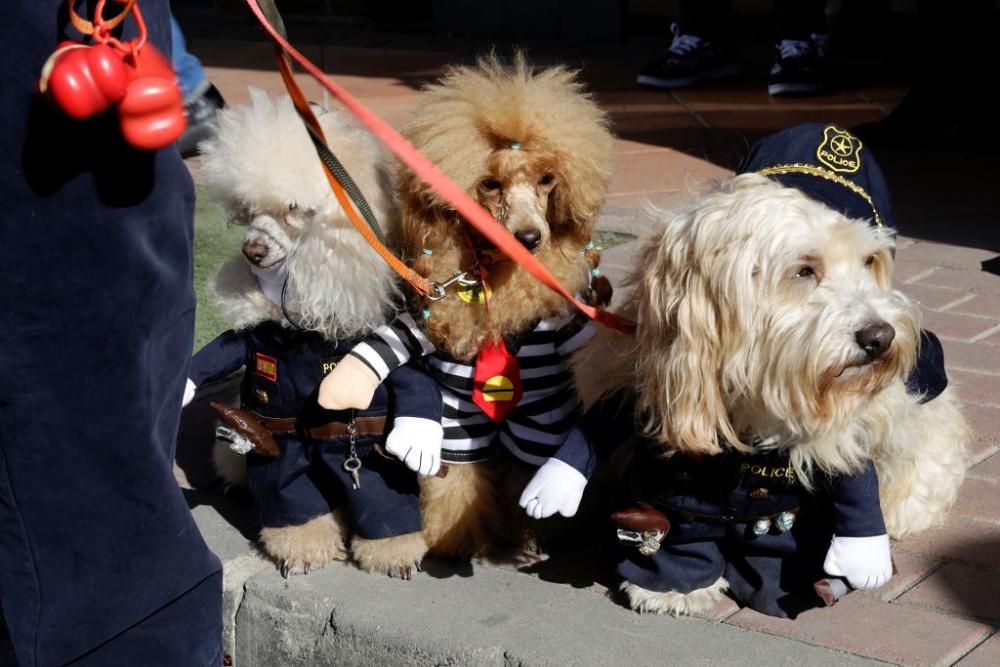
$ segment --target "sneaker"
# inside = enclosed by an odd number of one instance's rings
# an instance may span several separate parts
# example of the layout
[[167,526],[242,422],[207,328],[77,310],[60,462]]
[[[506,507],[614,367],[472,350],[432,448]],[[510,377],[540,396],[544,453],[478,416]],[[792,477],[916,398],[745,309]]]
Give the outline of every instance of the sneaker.
[[768,91],[771,96],[792,95],[805,95],[818,93],[824,87],[823,56],[826,46],[825,36],[815,35],[808,40],[784,39],[776,44],[776,58],[770,71]]
[[638,84],[664,89],[669,89],[688,86],[701,81],[726,77],[740,74],[744,68],[736,59],[732,50],[716,44],[697,35],[682,33],[679,24],[675,23],[671,27],[673,40],[666,54],[642,68],[637,78]]
[[204,92],[185,103],[185,112],[187,119],[187,126],[177,143],[181,155],[185,158],[194,156],[198,154],[198,144],[202,141],[211,137],[215,130],[216,113],[225,106],[225,101],[215,86],[210,84]]

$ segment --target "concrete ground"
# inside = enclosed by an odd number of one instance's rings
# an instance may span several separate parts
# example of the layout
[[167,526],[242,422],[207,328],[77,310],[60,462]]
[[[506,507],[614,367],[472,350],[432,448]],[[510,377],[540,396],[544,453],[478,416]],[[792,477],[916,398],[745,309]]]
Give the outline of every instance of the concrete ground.
[[[911,150],[875,151],[894,190],[901,238],[897,262],[897,285],[922,305],[926,325],[943,339],[949,372],[976,432],[967,479],[949,523],[938,531],[893,545],[899,572],[883,590],[851,595],[834,608],[806,613],[794,622],[767,617],[726,601],[701,620],[638,616],[607,593],[607,578],[577,571],[593,557],[575,551],[525,573],[478,563],[459,569],[432,563],[411,583],[368,576],[345,564],[286,581],[252,549],[253,523],[248,505],[220,494],[205,470],[211,427],[202,398],[185,416],[178,462],[188,478],[192,508],[209,541],[226,562],[228,648],[237,665],[396,664],[855,664],[879,662],[970,667],[1000,664],[1000,412],[1000,196],[994,185],[1000,171],[993,150],[926,149],[935,136],[920,136]],[[611,113],[618,137],[619,161],[600,229],[641,235],[643,204],[679,198],[737,165],[753,138],[805,120],[833,121],[848,127],[885,117],[906,91],[904,82],[878,81],[863,63],[847,62],[842,70],[855,77],[824,96],[789,100],[769,99],[764,88],[765,57],[748,77],[670,93],[636,89],[635,70],[654,45],[638,43],[603,47],[544,45],[532,53],[537,60],[581,66],[600,103]],[[361,34],[303,26],[299,33],[304,53],[395,127],[406,121],[420,84],[436,76],[447,62],[469,61],[477,45],[410,35]],[[247,85],[281,91],[270,47],[260,42],[252,29],[234,31],[241,39],[218,39],[218,31],[201,25],[192,30],[191,48],[208,66],[209,76],[231,104],[247,100]],[[604,268],[615,278],[631,265],[633,242],[606,251]],[[318,87],[304,79],[307,94],[321,100]],[[219,395],[232,394],[232,386],[221,386]],[[190,163],[197,179],[197,159]]]

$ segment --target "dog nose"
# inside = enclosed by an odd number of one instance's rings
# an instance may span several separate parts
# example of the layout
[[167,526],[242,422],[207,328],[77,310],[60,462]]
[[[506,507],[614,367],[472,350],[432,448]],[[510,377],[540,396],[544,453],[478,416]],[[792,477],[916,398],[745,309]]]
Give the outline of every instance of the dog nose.
[[533,250],[538,247],[541,241],[541,232],[536,229],[527,229],[519,231],[514,234],[515,238],[526,248],[529,250]]
[[263,242],[259,240],[255,240],[244,243],[242,251],[247,260],[256,265],[258,265],[266,258],[268,251],[267,245]]
[[858,344],[866,353],[870,359],[875,359],[879,357],[888,350],[895,336],[895,332],[892,326],[883,321],[878,321],[867,325],[856,332],[855,337]]

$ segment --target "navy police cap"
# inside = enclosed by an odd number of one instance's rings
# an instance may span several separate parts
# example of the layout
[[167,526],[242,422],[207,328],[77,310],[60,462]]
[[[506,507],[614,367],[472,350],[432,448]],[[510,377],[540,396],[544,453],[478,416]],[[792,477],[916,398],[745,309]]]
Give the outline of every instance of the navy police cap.
[[798,189],[850,218],[870,220],[874,225],[894,228],[895,220],[889,189],[883,174],[871,153],[856,136],[834,124],[809,123],[791,127],[768,136],[755,143],[740,168],[739,173],[755,172],[775,179],[787,186]]

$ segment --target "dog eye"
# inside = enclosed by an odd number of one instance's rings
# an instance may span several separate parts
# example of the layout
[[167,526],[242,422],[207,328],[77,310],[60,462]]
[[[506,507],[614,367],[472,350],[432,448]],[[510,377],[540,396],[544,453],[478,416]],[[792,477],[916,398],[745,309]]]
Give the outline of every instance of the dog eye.
[[797,278],[807,278],[816,276],[816,272],[813,266],[809,265],[805,265],[800,268],[796,275]]
[[872,267],[876,260],[876,256],[875,255],[871,255],[866,258],[865,263],[865,267]]
[[481,181],[480,186],[483,190],[488,191],[495,191],[501,189],[501,184],[498,180],[494,179],[485,179]]
[[550,173],[546,173],[539,179],[538,184],[542,186],[546,186],[552,184],[554,180],[554,176]]

